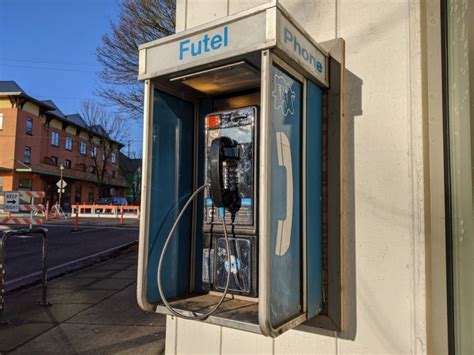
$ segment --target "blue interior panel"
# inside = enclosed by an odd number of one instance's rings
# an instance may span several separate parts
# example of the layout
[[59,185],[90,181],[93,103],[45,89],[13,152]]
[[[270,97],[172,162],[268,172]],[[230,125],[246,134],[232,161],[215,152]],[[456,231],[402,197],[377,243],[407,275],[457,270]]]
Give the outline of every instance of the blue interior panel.
[[271,196],[271,250],[272,254],[271,287],[271,323],[275,328],[301,313],[301,214],[301,148],[302,98],[302,84],[278,68],[273,66],[272,77],[272,110],[273,114],[272,135]]
[[[192,192],[193,185],[194,105],[189,102],[159,91],[155,89],[154,96],[152,154],[151,193],[149,236],[149,249],[147,275],[147,298],[150,303],[161,301],[157,287],[157,264],[167,235],[180,210]],[[172,298],[189,293],[191,240],[192,236],[192,210],[190,207],[183,217],[167,250],[162,272],[163,287],[167,298]]]
[[308,80],[307,91],[307,130],[306,134],[307,148],[307,157],[306,161],[307,165],[307,181],[306,212],[307,228],[306,232],[307,242],[307,287],[308,319],[318,314],[321,310],[323,306],[322,276],[323,266],[323,193],[322,189],[323,169],[323,139],[322,135],[323,125],[323,90]]

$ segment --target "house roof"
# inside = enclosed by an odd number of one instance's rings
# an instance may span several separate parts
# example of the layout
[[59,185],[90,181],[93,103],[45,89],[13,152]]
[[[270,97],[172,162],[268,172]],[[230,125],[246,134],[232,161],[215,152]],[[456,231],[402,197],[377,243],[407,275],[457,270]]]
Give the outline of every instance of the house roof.
[[18,95],[24,93],[22,94],[26,94],[22,88],[14,81],[0,81],[0,92],[3,93],[7,93],[16,94]]
[[48,109],[48,110],[55,109],[55,107],[49,105],[49,104],[36,99],[27,94],[15,81],[0,81],[0,96],[19,96],[24,97],[33,102]]
[[125,172],[132,172],[136,171],[141,167],[142,163],[142,159],[132,159],[120,152],[119,155],[120,165],[120,169]]
[[42,102],[54,108],[51,110],[49,110],[45,113],[54,116],[61,119],[66,120],[66,117],[58,107],[52,100],[43,100]]
[[80,114],[76,113],[74,114],[72,114],[66,115],[66,119],[71,122],[81,127],[86,128],[87,128],[87,124],[86,123],[83,119]]
[[116,141],[109,136],[102,126],[98,125],[89,127],[80,114],[76,113],[67,115],[63,113],[55,103],[51,100],[37,100],[30,96],[14,81],[0,81],[0,96],[22,96],[35,103],[46,108],[46,114],[57,118],[67,123],[70,123],[83,129],[91,132],[97,135],[99,135],[117,144],[121,147],[125,146],[121,143]]

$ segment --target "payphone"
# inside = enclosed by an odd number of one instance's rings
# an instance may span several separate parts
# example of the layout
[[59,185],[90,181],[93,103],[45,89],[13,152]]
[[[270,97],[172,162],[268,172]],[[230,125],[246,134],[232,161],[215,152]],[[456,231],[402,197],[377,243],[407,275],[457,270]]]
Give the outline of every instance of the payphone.
[[274,337],[317,315],[323,307],[323,133],[324,99],[329,87],[329,57],[289,15],[279,2],[275,1],[227,18],[143,45],[140,49],[139,78],[145,82],[145,108],[143,178],[137,297],[139,305],[146,310],[243,330]]
[[[228,293],[257,297],[257,252],[255,211],[256,191],[255,184],[256,180],[254,163],[256,155],[255,148],[255,131],[257,123],[257,107],[253,106],[219,112],[211,113],[205,116],[205,184],[198,188],[191,196],[176,219],[168,235],[158,263],[157,280],[160,295],[166,306],[175,315],[191,319],[205,319],[216,311]],[[203,289],[223,292],[220,301],[211,311],[203,315],[186,316],[172,308],[166,299],[161,280],[162,265],[168,244],[185,210],[201,190],[204,190],[203,215],[202,284]]]
[[[204,240],[202,274],[202,280],[206,287],[220,292],[225,289],[227,275],[230,271],[229,292],[257,297],[257,254],[255,208],[256,195],[255,176],[255,132],[258,119],[256,107],[247,107],[208,114],[205,119],[205,136],[207,157],[205,170],[206,174],[205,181],[209,184],[209,188],[206,192],[204,202]],[[225,225],[229,226],[231,235],[229,239],[230,251],[226,248],[224,235],[220,227],[222,223],[217,223],[219,218],[225,219]],[[230,267],[227,258],[227,253],[231,256]]]

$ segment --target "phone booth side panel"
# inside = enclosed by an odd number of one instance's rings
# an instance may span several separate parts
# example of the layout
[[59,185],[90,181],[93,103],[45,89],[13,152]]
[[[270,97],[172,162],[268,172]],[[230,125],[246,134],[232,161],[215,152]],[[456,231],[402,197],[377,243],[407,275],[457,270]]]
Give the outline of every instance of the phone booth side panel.
[[323,268],[323,158],[323,90],[309,80],[307,80],[307,89],[306,146],[306,228],[307,286],[307,307],[308,319],[318,314],[321,310],[323,306],[323,291],[322,286],[323,282],[322,278]]
[[[152,165],[150,191],[151,200],[149,210],[144,212],[149,214],[148,238],[147,299],[149,303],[156,303],[160,301],[157,285],[157,272],[158,256],[162,252],[166,235],[186,200],[193,191],[194,163],[193,149],[194,145],[194,104],[158,90],[154,90],[152,136]],[[162,274],[165,296],[171,298],[181,296],[189,292],[192,228],[192,209],[188,209],[177,229],[175,237],[172,239],[164,257]]]
[[274,65],[272,69],[272,103],[271,189],[270,229],[272,261],[271,266],[271,323],[274,329],[301,313],[301,233],[301,158],[302,105],[303,83],[297,80],[278,67]]

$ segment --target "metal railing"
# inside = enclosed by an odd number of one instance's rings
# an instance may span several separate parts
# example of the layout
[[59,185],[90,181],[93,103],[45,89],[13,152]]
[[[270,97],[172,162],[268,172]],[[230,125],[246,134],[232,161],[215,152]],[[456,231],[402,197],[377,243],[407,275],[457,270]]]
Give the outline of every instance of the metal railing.
[[16,237],[20,238],[27,237],[32,237],[35,235],[42,235],[43,239],[42,248],[42,290],[41,299],[39,303],[40,306],[48,306],[51,304],[47,302],[47,247],[48,243],[47,238],[47,229],[43,228],[28,228],[26,229],[10,229],[2,232],[0,240],[0,325],[4,325],[9,323],[9,321],[3,318],[3,313],[5,309],[5,285],[6,283],[5,279],[6,269],[6,242],[11,237]]

